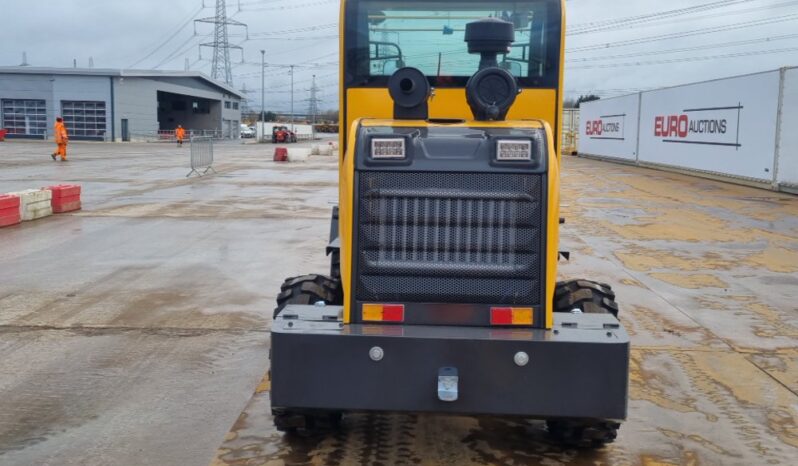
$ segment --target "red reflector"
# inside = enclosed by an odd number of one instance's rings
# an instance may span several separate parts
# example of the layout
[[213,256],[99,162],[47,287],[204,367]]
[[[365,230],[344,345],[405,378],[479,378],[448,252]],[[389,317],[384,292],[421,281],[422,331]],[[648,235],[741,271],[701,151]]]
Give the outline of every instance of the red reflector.
[[404,305],[383,305],[383,321],[392,322],[404,322]]
[[512,325],[512,308],[491,308],[491,325]]

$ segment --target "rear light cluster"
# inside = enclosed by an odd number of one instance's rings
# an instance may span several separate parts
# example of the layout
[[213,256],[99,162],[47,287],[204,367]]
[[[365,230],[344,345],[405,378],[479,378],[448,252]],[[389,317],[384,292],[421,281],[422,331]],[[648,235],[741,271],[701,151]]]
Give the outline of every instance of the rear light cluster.
[[363,304],[362,311],[362,315],[363,321],[374,322],[404,322],[404,305],[390,304]]
[[491,310],[491,325],[498,326],[531,326],[533,323],[533,308],[517,307],[493,307]]
[[[493,307],[490,311],[490,323],[494,326],[533,326],[533,308],[525,307]],[[379,322],[400,323],[404,322],[405,314],[405,306],[400,304],[377,304],[370,303],[362,305],[362,320],[365,322]]]

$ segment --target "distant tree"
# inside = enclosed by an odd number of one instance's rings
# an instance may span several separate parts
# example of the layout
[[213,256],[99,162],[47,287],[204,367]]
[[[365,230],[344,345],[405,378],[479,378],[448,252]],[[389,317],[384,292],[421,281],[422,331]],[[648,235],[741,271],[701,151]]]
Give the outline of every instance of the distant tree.
[[250,125],[254,125],[256,121],[257,122],[259,118],[259,114],[256,112],[251,111],[247,111],[242,113],[242,117],[241,119],[243,124]]
[[564,102],[564,108],[577,108],[577,106],[576,99],[565,99]]
[[317,121],[325,122],[330,123],[338,123],[339,117],[339,110],[326,110],[328,111],[321,112],[318,116]]
[[[261,120],[261,112],[251,111],[246,113],[242,114],[242,121],[246,124],[253,125]],[[268,110],[264,115],[265,121],[270,122],[277,121],[277,114]]]
[[591,94],[589,95],[582,95],[577,99],[575,107],[580,109],[581,104],[585,102],[600,100],[600,97],[596,95]]

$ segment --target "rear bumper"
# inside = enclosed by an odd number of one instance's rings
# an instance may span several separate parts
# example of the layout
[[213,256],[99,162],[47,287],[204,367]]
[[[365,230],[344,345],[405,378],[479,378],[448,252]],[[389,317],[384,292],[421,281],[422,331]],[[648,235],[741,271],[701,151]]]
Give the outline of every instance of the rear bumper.
[[[346,325],[340,323],[340,306],[290,306],[273,322],[271,358],[272,405],[279,408],[354,411],[399,411],[507,415],[546,419],[560,417],[621,420],[627,417],[629,336],[612,315],[556,315],[554,330],[427,326]],[[437,391],[438,373],[442,367],[455,367],[459,375],[458,400],[453,402],[439,401]],[[376,346],[383,350],[384,358],[376,363],[369,356],[369,350]],[[514,355],[522,351],[528,354],[529,363],[521,367],[514,362]]]

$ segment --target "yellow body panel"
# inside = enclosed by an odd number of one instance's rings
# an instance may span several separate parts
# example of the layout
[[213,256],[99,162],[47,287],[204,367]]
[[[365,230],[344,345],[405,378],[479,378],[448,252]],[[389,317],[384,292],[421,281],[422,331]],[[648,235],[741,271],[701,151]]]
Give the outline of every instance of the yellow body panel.
[[[391,119],[393,115],[393,103],[387,89],[383,88],[351,88],[346,91],[347,99],[347,115],[345,127],[349,128],[356,119],[363,118]],[[524,89],[518,96],[515,103],[508,113],[508,120],[523,120],[538,119],[554,124],[558,110],[556,90],[551,89]],[[457,88],[453,89],[437,89],[429,102],[430,119],[456,119],[471,120],[473,116],[467,103],[464,89]]]
[[[547,225],[547,251],[546,278],[548,302],[545,328],[551,328],[553,324],[553,299],[557,276],[557,266],[559,254],[560,182],[560,145],[557,139],[562,133],[563,96],[558,90],[563,88],[565,53],[565,1],[561,2],[562,17],[558,89],[522,89],[509,113],[507,121],[493,122],[473,121],[463,88],[437,88],[429,102],[430,119],[461,119],[467,121],[455,126],[490,127],[506,127],[546,128],[549,157]],[[436,126],[435,123],[424,121],[393,121],[393,102],[386,88],[346,88],[343,60],[340,67],[340,82],[339,87],[341,132],[340,137],[341,157],[339,161],[339,229],[341,249],[341,271],[344,293],[344,323],[351,323],[352,301],[351,290],[352,274],[354,159],[355,136],[359,125],[372,126]],[[346,57],[344,38],[346,0],[342,0],[340,14],[340,57]]]

